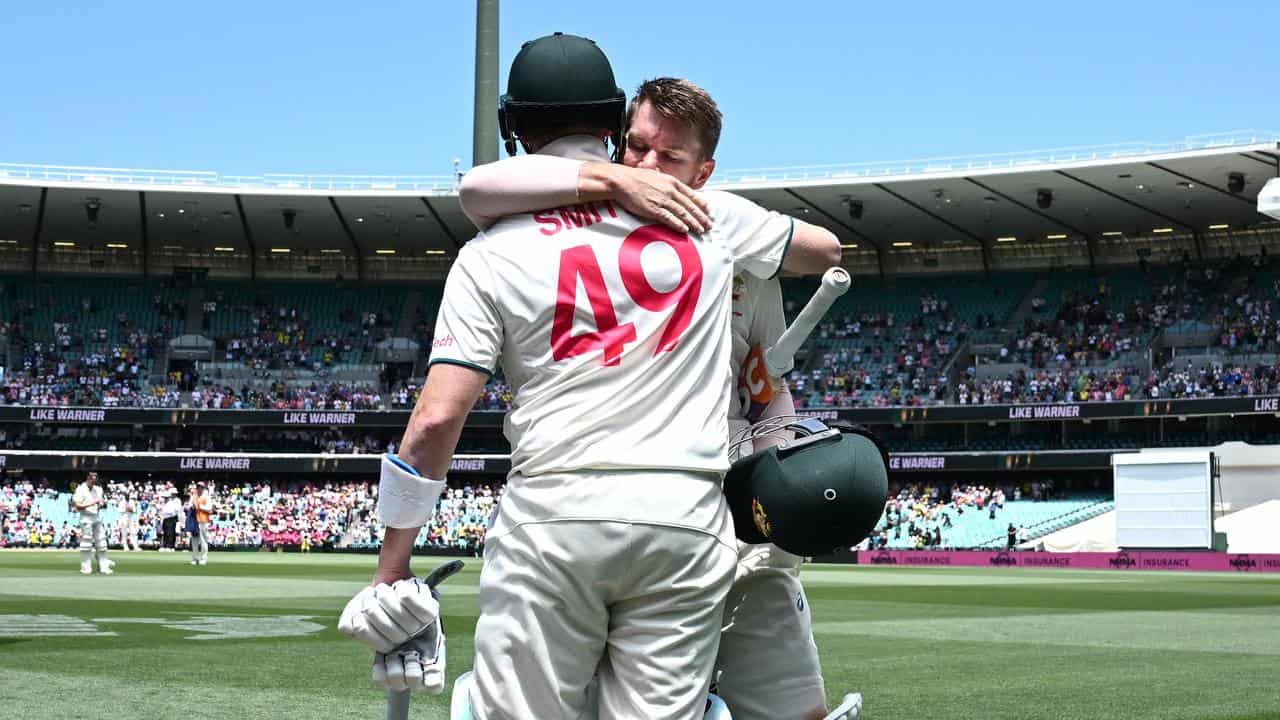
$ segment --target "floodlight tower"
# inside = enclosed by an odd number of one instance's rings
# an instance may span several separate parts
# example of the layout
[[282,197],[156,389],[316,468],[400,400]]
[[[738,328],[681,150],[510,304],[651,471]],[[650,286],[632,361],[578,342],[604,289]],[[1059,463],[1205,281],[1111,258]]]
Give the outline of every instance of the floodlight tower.
[[498,71],[499,33],[499,0],[476,0],[476,33],[473,133],[473,167],[498,160],[498,124],[497,120],[499,89]]

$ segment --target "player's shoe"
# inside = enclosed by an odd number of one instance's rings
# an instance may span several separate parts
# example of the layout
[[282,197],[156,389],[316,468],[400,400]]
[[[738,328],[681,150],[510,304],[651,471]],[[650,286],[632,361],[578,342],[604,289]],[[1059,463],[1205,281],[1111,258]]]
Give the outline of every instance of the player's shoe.
[[201,566],[203,566],[207,565],[207,559],[202,559],[197,563]]
[[82,563],[80,569],[80,574],[85,575],[89,575],[93,574],[93,570],[91,565]]
[[195,566],[199,564],[198,561],[194,560],[191,560],[190,563],[193,566]]
[[99,563],[99,573],[106,575],[110,575],[114,573],[113,569],[115,564],[113,561],[108,560],[104,560]]
[[825,717],[824,720],[856,720],[860,715],[863,703],[863,699],[861,693],[854,692],[846,695],[840,705]]

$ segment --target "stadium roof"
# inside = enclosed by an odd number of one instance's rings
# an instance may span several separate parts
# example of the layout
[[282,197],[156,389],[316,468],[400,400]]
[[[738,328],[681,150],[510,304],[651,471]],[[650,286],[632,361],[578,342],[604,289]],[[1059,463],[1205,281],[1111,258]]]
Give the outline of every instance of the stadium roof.
[[[1131,144],[894,163],[872,163],[720,173],[713,186],[739,193],[773,210],[801,215],[836,232],[846,244],[892,252],[896,243],[922,247],[949,244],[984,245],[1066,238],[1092,241],[1119,233],[1129,236],[1247,228],[1270,221],[1256,212],[1257,193],[1269,178],[1280,176],[1280,133],[1249,132],[1226,136],[1206,136],[1168,145]],[[353,256],[434,254],[452,255],[474,232],[459,206],[453,176],[327,176],[281,175],[234,177],[209,173],[0,164],[0,241],[12,246],[93,247],[113,243],[205,254],[224,247],[261,256],[282,248],[304,253],[333,252]]]

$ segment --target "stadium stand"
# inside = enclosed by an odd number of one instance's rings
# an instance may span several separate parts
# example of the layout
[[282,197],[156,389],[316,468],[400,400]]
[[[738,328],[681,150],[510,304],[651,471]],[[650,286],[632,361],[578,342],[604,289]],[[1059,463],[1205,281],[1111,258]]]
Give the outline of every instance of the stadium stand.
[[[1018,541],[1033,539],[1110,510],[1113,503],[1101,494],[1082,493],[1058,498],[1050,481],[1035,481],[1013,487],[913,485],[903,487],[891,497],[871,539],[872,547],[895,549],[936,547],[954,549],[1004,546],[1006,525],[1029,529]],[[378,547],[382,529],[375,516],[376,485],[368,482],[336,482],[309,484],[266,483],[256,479],[213,483],[215,502],[211,546],[229,549],[365,549]],[[28,480],[0,486],[0,545],[8,547],[73,547],[77,540],[77,516],[70,508],[70,493]],[[477,553],[483,545],[485,527],[502,493],[502,484],[465,482],[452,485],[439,502],[434,515],[415,542],[418,548]],[[172,482],[140,482],[108,481],[108,507],[102,513],[113,548],[122,545],[119,509],[129,497],[139,506],[139,537],[144,548],[158,546],[159,509],[166,497],[181,492]]]
[[[1280,324],[1273,310],[1280,284],[1264,252],[1200,264],[1183,257],[1163,266],[1145,263],[1102,271],[1012,272],[991,276],[898,277],[858,283],[834,306],[803,351],[789,380],[798,408],[1083,402],[1267,394],[1276,390]],[[156,280],[50,276],[38,281],[19,276],[0,279],[0,315],[9,358],[0,396],[3,404],[153,407],[333,409],[390,409],[412,406],[428,346],[441,287],[380,284],[209,281],[203,285]],[[202,335],[213,344],[208,359],[187,367],[170,359],[168,341],[182,334]],[[415,361],[389,375],[375,359],[376,345],[393,337],[417,346]],[[509,409],[511,392],[499,375],[476,405],[480,409]],[[814,289],[813,280],[785,282],[785,306],[794,315]]]
[[[211,524],[211,547],[227,549],[356,549],[377,547],[383,529],[375,519],[376,482],[337,482],[306,484],[269,483],[257,478],[253,482],[241,480],[213,484],[215,512]],[[69,492],[57,490],[40,481],[24,480],[0,485],[0,547],[75,547],[78,541],[78,515],[71,509]],[[502,491],[502,486],[483,483],[460,483],[452,486],[439,502],[432,520],[424,527],[416,543],[419,548],[477,553],[483,544],[485,526]],[[119,509],[129,497],[138,504],[139,540],[144,547],[158,547],[159,509],[167,497],[182,494],[172,482],[108,481],[106,492],[109,506],[102,513],[112,548],[122,545]]]
[[891,494],[882,516],[867,543],[872,549],[956,549],[1014,547],[1017,543],[1038,537],[1110,510],[1114,503],[1104,496],[1089,493],[1075,494],[1068,498],[1058,496],[1050,479],[1005,488],[974,485],[943,487],[939,485],[908,485]]

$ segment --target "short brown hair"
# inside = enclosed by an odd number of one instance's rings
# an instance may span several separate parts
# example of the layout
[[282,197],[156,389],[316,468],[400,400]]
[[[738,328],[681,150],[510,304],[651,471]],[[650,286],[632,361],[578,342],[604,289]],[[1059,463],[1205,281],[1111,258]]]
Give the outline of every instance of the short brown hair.
[[629,127],[637,107],[642,102],[648,102],[660,116],[686,123],[697,132],[703,147],[704,157],[710,160],[715,154],[722,128],[722,114],[708,92],[688,80],[668,77],[660,77],[643,82],[639,87],[627,113],[627,122]]

